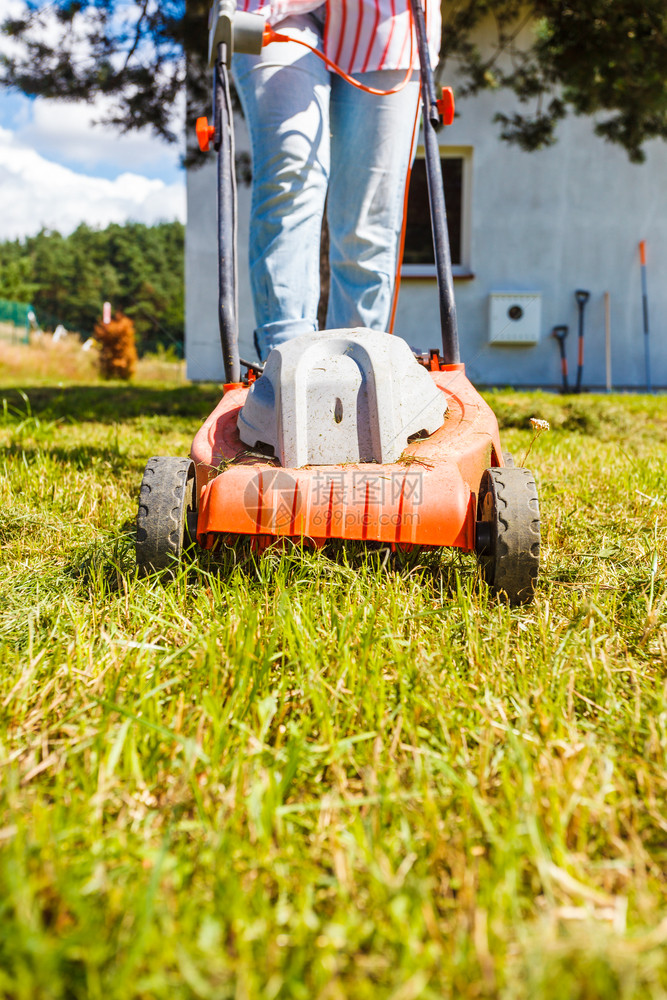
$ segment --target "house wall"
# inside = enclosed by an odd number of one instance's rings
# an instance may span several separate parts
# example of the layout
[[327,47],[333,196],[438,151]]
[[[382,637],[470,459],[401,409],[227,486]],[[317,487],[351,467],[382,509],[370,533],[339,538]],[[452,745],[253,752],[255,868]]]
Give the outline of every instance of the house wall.
[[[498,109],[508,110],[508,94],[487,93],[458,103],[459,118],[441,134],[441,144],[472,149],[470,205],[470,277],[454,279],[462,357],[474,382],[497,385],[556,385],[560,383],[559,354],[549,331],[557,324],[569,325],[568,354],[571,377],[576,371],[577,309],[573,292],[580,287],[592,292],[586,311],[584,385],[603,388],[605,381],[604,292],[610,292],[611,314],[612,377],[615,386],[643,387],[645,381],[639,239],[647,242],[653,386],[667,385],[667,144],[656,141],[647,145],[647,162],[631,165],[624,151],[595,137],[589,118],[567,118],[560,126],[556,146],[530,155],[501,142],[491,118]],[[186,237],[186,354],[189,379],[223,379],[217,328],[215,166],[213,153],[209,165],[188,175],[188,221]],[[541,318],[538,344],[527,346],[489,344],[489,295],[493,292],[541,292]],[[424,350],[440,343],[438,299],[435,278],[403,278],[394,330],[416,348]],[[253,319],[247,268],[247,231],[250,197],[248,188],[239,189],[239,300],[241,356],[256,358],[252,342]],[[247,148],[245,125],[237,124],[237,149]]]
[[[554,325],[567,324],[570,329],[567,345],[570,373],[575,369],[578,312],[573,292],[580,287],[592,293],[585,312],[585,385],[605,386],[604,292],[610,292],[612,376],[615,385],[643,386],[645,381],[639,239],[647,242],[653,385],[667,384],[667,143],[650,142],[645,164],[631,164],[624,151],[594,136],[589,119],[569,117],[561,125],[557,145],[530,155],[499,141],[491,118],[500,105],[499,97],[491,94],[460,102],[460,116],[444,135],[445,144],[472,148],[471,239],[470,264],[474,279],[454,279],[462,357],[473,380],[487,384],[550,385],[561,381],[557,345],[549,335]],[[501,346],[488,343],[489,294],[494,291],[541,292],[540,341],[534,346]],[[438,344],[438,301],[431,281],[404,279],[398,303],[396,330],[418,347],[426,347],[426,339]]]
[[[217,213],[216,190],[217,186],[216,155],[212,150],[204,166],[189,170],[187,176],[187,219],[185,243],[185,272],[186,306],[185,349],[187,377],[194,381],[225,381],[218,327],[217,300]],[[240,355],[250,361],[257,357],[253,343],[254,318],[248,271],[248,227],[250,211],[250,188],[239,184],[237,194],[237,234],[239,342]],[[249,139],[244,120],[239,116],[235,116],[235,141],[237,150],[249,150]]]

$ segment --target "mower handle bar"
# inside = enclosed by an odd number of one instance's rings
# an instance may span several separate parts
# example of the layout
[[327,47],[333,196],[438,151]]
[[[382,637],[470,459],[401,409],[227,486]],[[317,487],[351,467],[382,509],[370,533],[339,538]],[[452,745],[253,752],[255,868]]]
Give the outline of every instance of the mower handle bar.
[[[227,382],[237,382],[240,377],[238,342],[236,279],[236,207],[234,150],[228,75],[233,50],[259,54],[262,48],[265,22],[263,16],[236,11],[236,0],[213,0],[209,16],[209,63],[214,66],[214,145],[218,153],[218,218],[219,324]],[[410,0],[419,53],[426,171],[440,311],[443,360],[447,365],[460,363],[459,344],[449,239],[439,144],[436,133],[442,122],[430,60],[424,13],[420,0]]]

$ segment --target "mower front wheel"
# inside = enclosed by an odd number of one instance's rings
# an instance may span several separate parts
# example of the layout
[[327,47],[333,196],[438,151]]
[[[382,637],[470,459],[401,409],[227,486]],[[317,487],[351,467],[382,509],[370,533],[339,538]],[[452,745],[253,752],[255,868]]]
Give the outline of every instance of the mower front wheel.
[[540,545],[540,521],[538,496],[533,474],[527,469],[507,465],[502,468],[490,468],[484,472],[479,489],[476,548],[483,576],[493,591],[514,605],[529,603],[533,598],[539,567]]
[[167,457],[161,456],[148,459],[141,484],[137,517],[136,556],[139,572],[141,576],[168,569],[175,570],[185,551],[193,544],[196,530],[197,503],[195,465],[189,458]]

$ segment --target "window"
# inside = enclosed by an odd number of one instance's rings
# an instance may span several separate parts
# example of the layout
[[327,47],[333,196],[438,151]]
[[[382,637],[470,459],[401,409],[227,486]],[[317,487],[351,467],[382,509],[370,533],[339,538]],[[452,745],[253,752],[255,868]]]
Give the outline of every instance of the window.
[[[443,176],[453,274],[457,276],[469,276],[471,271],[470,252],[470,200],[472,153],[471,148],[450,148],[441,151],[441,163]],[[413,167],[408,202],[402,277],[427,277],[435,275],[435,271],[424,149],[420,146]]]

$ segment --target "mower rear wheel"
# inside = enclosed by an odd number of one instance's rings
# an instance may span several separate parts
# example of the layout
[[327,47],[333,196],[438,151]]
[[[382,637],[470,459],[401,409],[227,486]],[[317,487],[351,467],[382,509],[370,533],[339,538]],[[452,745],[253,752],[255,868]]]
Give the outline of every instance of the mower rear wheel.
[[506,466],[485,470],[481,481],[478,501],[477,546],[478,557],[484,579],[494,591],[513,605],[529,603],[533,598],[539,567],[540,543],[540,523],[538,495],[533,474],[528,470],[520,467]]
[[197,507],[195,465],[189,458],[167,457],[151,457],[146,465],[141,485],[137,517],[136,556],[139,572],[141,576],[167,569],[174,570],[187,548],[193,544],[196,527],[196,511]]

